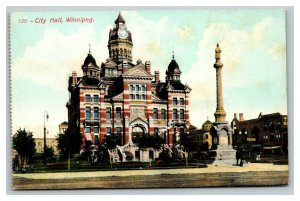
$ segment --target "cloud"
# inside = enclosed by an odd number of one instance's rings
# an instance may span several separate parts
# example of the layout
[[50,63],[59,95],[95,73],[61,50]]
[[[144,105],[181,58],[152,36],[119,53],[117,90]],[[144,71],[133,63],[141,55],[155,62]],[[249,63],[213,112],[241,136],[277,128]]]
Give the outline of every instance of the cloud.
[[190,26],[185,26],[181,27],[177,27],[175,30],[176,33],[178,37],[185,41],[191,41],[193,39],[194,35],[194,31],[192,27]]
[[[252,97],[255,101],[259,101],[263,102],[264,96],[260,95],[271,93],[269,89],[272,80],[284,81],[283,77],[285,74],[285,66],[278,65],[278,60],[284,61],[285,55],[284,42],[271,34],[276,23],[273,18],[267,18],[257,23],[251,29],[247,31],[237,28],[233,28],[232,25],[225,23],[218,23],[210,24],[204,31],[198,43],[197,61],[192,66],[191,70],[185,75],[183,75],[183,79],[187,80],[192,89],[190,97],[190,108],[192,108],[191,117],[191,122],[199,128],[206,118],[208,112],[210,120],[214,121],[213,113],[215,112],[216,104],[216,73],[213,65],[215,61],[214,54],[216,43],[220,43],[222,51],[221,55],[224,66],[222,70],[223,74],[223,86],[224,106],[227,113],[227,120],[231,121],[235,109],[245,110],[237,112],[242,112],[250,110],[242,102],[238,102],[242,107],[237,107],[237,100],[233,101],[231,95],[238,92],[238,90],[244,90],[243,94],[249,90],[257,90],[257,97]],[[257,113],[260,108],[256,108],[255,114]],[[229,90],[235,88],[236,92]]]
[[141,58],[144,62],[147,60],[152,62],[152,65],[156,66],[158,64],[155,62],[157,58],[166,53],[166,49],[161,45],[164,38],[167,37],[168,23],[168,17],[162,17],[156,21],[148,19],[144,17],[135,11],[128,12],[122,12],[122,14],[126,20],[128,30],[131,31],[132,35],[133,45],[134,51],[132,51],[133,57],[134,62]]
[[26,49],[23,55],[12,63],[12,75],[13,79],[28,79],[35,82],[39,85],[43,85],[54,88],[57,90],[67,90],[67,75],[71,73],[74,70],[78,70],[83,62],[88,50],[88,43],[95,44],[95,39],[96,34],[94,29],[91,27],[87,28],[82,28],[70,35],[64,35],[59,29],[46,29],[41,39],[33,46]]
[[285,55],[286,49],[284,44],[277,42],[274,45],[268,49],[268,53],[274,58],[272,59],[283,61],[281,60],[285,60]]

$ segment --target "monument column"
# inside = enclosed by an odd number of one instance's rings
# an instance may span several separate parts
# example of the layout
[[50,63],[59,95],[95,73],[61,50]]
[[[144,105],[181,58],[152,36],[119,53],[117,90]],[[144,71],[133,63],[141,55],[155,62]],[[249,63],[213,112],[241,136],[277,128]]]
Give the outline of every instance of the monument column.
[[219,46],[219,44],[217,44],[217,46],[215,49],[215,57],[216,61],[215,62],[214,67],[216,70],[216,87],[217,105],[216,111],[214,114],[215,118],[215,122],[225,122],[226,120],[226,113],[223,106],[223,101],[222,82],[222,69],[223,65],[221,62],[221,55],[220,57],[221,50]]
[[226,120],[226,113],[223,106],[223,102],[222,81],[222,69],[223,65],[221,62],[221,50],[218,43],[215,49],[215,60],[214,67],[216,70],[216,97],[217,103],[216,112],[214,113],[215,121],[210,131],[212,138],[212,143],[211,154],[215,159],[214,164],[226,164],[231,165],[235,163],[235,151],[232,147],[232,130]]

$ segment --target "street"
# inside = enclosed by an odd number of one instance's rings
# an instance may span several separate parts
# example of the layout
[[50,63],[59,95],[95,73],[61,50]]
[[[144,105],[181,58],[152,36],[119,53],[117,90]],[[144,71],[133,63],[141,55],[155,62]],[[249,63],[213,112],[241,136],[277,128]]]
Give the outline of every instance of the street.
[[233,166],[210,166],[206,168],[191,168],[175,169],[153,170],[142,170],[106,171],[84,172],[47,173],[13,174],[12,178],[13,182],[13,190],[25,190],[66,189],[94,189],[129,188],[167,188],[196,187],[214,187],[221,186],[225,187],[244,186],[251,186],[288,185],[288,165],[258,164],[251,164],[245,167]]

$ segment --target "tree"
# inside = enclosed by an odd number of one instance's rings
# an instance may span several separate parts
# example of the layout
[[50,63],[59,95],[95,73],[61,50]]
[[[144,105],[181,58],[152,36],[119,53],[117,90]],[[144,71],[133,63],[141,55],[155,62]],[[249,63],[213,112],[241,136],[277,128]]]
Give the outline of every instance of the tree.
[[58,140],[58,144],[57,147],[60,151],[64,158],[68,158],[68,170],[70,170],[70,160],[73,156],[75,154],[79,153],[81,146],[82,141],[82,137],[80,133],[74,129],[71,129],[67,128],[64,134],[60,134],[57,139]]
[[53,147],[50,147],[46,146],[46,150],[44,152],[41,156],[42,159],[44,159],[44,154],[47,156],[45,158],[47,159],[53,156],[54,156],[54,151]]
[[110,134],[106,134],[104,141],[104,143],[105,149],[106,147],[109,153],[109,160],[111,168],[112,168],[112,154],[111,154],[113,149],[115,149],[117,144],[117,140],[115,136],[116,135],[112,133]]
[[198,152],[198,159],[200,159],[205,165],[206,163],[206,162],[208,155],[209,147],[208,142],[204,142],[206,143],[202,143],[199,147]]
[[197,150],[197,144],[193,142],[192,141],[190,137],[187,133],[181,133],[180,136],[180,140],[178,141],[178,145],[181,150],[183,151],[185,159],[186,159],[186,166],[188,166],[188,157],[191,152]]
[[23,131],[21,128],[14,134],[12,141],[13,145],[13,149],[15,149],[18,153],[20,159],[20,163],[19,163],[21,171],[26,162],[28,162],[34,155],[36,151],[35,147],[35,143],[34,141],[32,132],[26,131],[24,127]]
[[144,150],[146,150],[148,148],[152,148],[156,150],[162,149],[161,148],[164,142],[164,140],[159,136],[158,135],[152,136],[145,134],[139,139],[139,140],[137,144],[139,148],[139,149]]
[[[160,136],[156,135],[152,136],[145,134],[139,139],[138,144],[137,144],[140,150],[144,151],[148,148],[152,148],[155,150],[153,151],[160,150],[162,146],[164,143],[164,141]],[[151,159],[150,162],[149,166],[151,166]],[[154,154],[155,156],[155,153]]]

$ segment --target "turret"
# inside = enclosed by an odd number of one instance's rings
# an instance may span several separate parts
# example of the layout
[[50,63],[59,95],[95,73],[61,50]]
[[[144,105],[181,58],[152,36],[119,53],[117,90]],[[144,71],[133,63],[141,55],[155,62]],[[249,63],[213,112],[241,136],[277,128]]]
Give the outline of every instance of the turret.
[[83,75],[85,77],[94,77],[98,79],[99,77],[97,78],[98,73],[99,75],[99,68],[96,63],[96,60],[94,58],[91,53],[91,48],[89,44],[89,52],[87,56],[84,61],[84,64],[82,65]]

